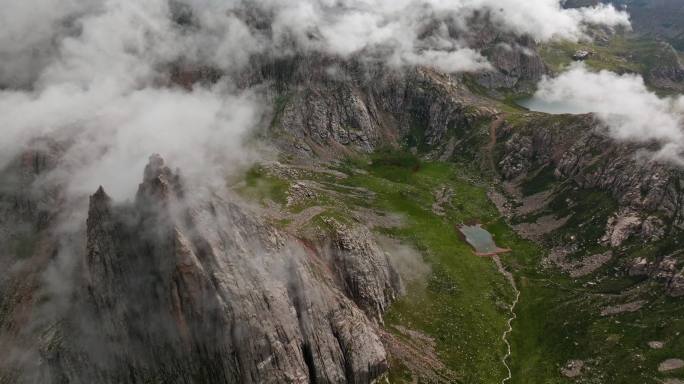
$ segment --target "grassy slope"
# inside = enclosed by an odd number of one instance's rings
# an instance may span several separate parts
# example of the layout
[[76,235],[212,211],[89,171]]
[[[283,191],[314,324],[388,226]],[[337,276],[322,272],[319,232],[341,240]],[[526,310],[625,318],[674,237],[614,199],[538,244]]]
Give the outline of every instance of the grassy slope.
[[566,67],[572,63],[572,56],[578,49],[587,49],[596,52],[586,62],[587,66],[595,70],[607,70],[621,74],[626,73],[641,74],[646,80],[648,85],[655,91],[667,95],[673,91],[657,88],[652,84],[648,84],[650,71],[655,68],[666,66],[676,66],[677,55],[654,39],[633,37],[622,35],[615,35],[606,42],[598,43],[576,43],[568,41],[558,41],[543,45],[540,50],[541,56],[553,73],[560,73]]
[[[434,163],[424,164],[418,168],[397,166],[377,161],[368,168],[369,174],[346,180],[352,185],[363,186],[377,193],[376,207],[405,215],[408,223],[406,227],[390,231],[392,235],[411,242],[424,252],[426,259],[433,269],[427,284],[413,286],[408,295],[397,302],[386,316],[387,325],[401,325],[420,330],[436,339],[440,354],[449,367],[462,375],[464,383],[496,382],[505,375],[499,360],[504,347],[499,339],[505,326],[506,314],[505,305],[512,300],[512,292],[489,259],[476,257],[468,245],[459,239],[455,226],[463,221],[478,220],[487,223],[496,220],[497,214],[494,207],[488,202],[484,190],[470,185],[458,176],[454,166]],[[449,209],[448,217],[442,218],[432,213],[432,192],[442,186],[452,187],[455,193],[454,209]]]
[[608,44],[601,45],[594,43],[577,43],[569,41],[562,41],[550,43],[541,47],[540,54],[551,70],[556,73],[561,72],[564,68],[572,63],[572,55],[579,49],[589,49],[596,52],[585,63],[590,67],[599,70],[604,69],[619,73],[641,73],[645,71],[647,65],[641,62],[640,58],[646,58],[657,49],[657,43],[653,41],[638,41],[619,36],[615,36]]
[[[627,276],[622,263],[638,256],[645,256],[651,259],[671,252],[667,240],[647,245],[635,242],[615,251],[617,257],[592,275],[576,279],[548,270],[541,270],[536,267],[541,262],[539,253],[529,253],[531,260],[511,260],[522,291],[515,331],[513,335],[513,353],[514,383],[562,383],[565,379],[558,374],[560,368],[567,360],[578,359],[584,360],[590,370],[586,371],[581,382],[612,383],[655,383],[669,377],[682,377],[683,371],[661,374],[657,372],[657,365],[667,358],[684,356],[684,339],[680,336],[684,303],[665,297],[662,285]],[[568,244],[572,235],[580,247],[570,258],[576,258],[606,251],[598,242],[603,233],[606,220],[618,207],[611,197],[600,191],[565,189],[561,187],[545,212],[560,217],[572,215],[567,225],[547,236],[548,244]],[[645,299],[649,303],[638,312],[606,317],[599,316],[601,309],[607,306]],[[542,172],[523,183],[523,190],[530,194],[558,186]],[[646,343],[654,340],[667,341],[663,350],[651,350]],[[500,236],[500,241],[505,247],[508,240]]]
[[[500,338],[508,315],[505,307],[512,300],[512,291],[489,259],[476,257],[458,235],[454,226],[463,222],[477,220],[493,233],[499,246],[512,248],[513,252],[503,256],[504,263],[513,271],[522,293],[511,338],[513,355],[510,361],[513,372],[512,383],[531,384],[573,382],[560,374],[560,368],[570,359],[583,359],[590,368],[579,382],[614,383],[656,383],[657,378],[682,377],[683,371],[665,375],[657,373],[657,365],[668,357],[684,357],[684,306],[681,301],[665,298],[661,288],[614,272],[620,257],[594,275],[575,280],[539,266],[545,250],[518,237],[501,218],[486,195],[486,184],[472,181],[477,179],[466,166],[443,163],[421,163],[408,153],[383,151],[374,155],[371,163],[365,158],[339,165],[337,169],[351,176],[342,180],[319,174],[305,176],[344,192],[344,186],[365,188],[377,194],[373,200],[349,195],[329,208],[322,216],[333,216],[345,221],[351,208],[362,206],[403,214],[408,226],[397,229],[384,229],[384,233],[414,244],[433,268],[427,281],[411,284],[406,295],[395,303],[386,316],[387,329],[400,325],[419,330],[435,338],[440,356],[448,367],[459,373],[464,383],[499,383],[505,374],[500,358],[505,350]],[[570,190],[559,195],[551,206],[551,211],[561,215],[577,213],[577,218],[549,238],[562,241],[572,234],[595,242],[606,217],[615,209],[612,200],[599,192]],[[288,182],[275,180],[260,173],[249,174],[249,196],[283,201],[282,189]],[[650,303],[639,312],[603,318],[598,314],[604,306],[645,298]],[[445,218],[432,213],[433,191],[444,186],[450,187],[456,193]],[[543,171],[523,185],[529,194],[552,186],[553,180]],[[637,245],[624,251],[623,259],[631,259],[638,252],[651,257],[661,251],[656,243],[652,249]],[[390,376],[393,382],[411,382],[410,374],[398,364]],[[664,350],[651,350],[646,343],[652,340],[667,341]],[[596,206],[607,207],[596,215],[583,217]],[[310,204],[329,205],[326,196]],[[568,198],[580,203],[572,207],[563,204]],[[626,290],[631,290],[627,297],[616,296]]]
[[[375,200],[348,196],[341,201],[322,196],[309,204],[329,206],[323,215],[349,221],[349,210],[362,206],[405,215],[407,227],[382,232],[412,243],[422,252],[433,271],[427,281],[411,284],[406,296],[395,303],[385,317],[388,330],[398,325],[420,330],[435,338],[440,355],[448,367],[459,373],[464,383],[500,383],[505,374],[500,358],[505,350],[500,338],[508,315],[506,305],[512,300],[512,291],[490,260],[476,257],[456,233],[455,225],[465,221],[478,220],[493,233],[499,246],[513,249],[512,253],[503,256],[504,263],[513,271],[522,294],[516,311],[518,317],[511,335],[513,383],[531,384],[576,382],[562,376],[559,369],[570,359],[582,359],[589,368],[578,381],[592,383],[657,383],[669,377],[684,378],[684,370],[663,374],[657,373],[657,366],[664,358],[684,357],[684,306],[680,300],[666,298],[661,288],[615,271],[622,261],[640,255],[651,259],[665,251],[657,244],[651,247],[635,244],[622,251],[613,261],[591,276],[576,280],[539,266],[547,250],[518,237],[500,217],[486,195],[487,183],[477,183],[470,153],[463,155],[464,164],[421,163],[407,153],[382,151],[369,158],[358,159],[336,167],[351,177],[341,181],[319,173],[306,176],[342,193],[346,191],[334,184],[365,188],[377,194]],[[611,70],[620,73],[645,73],[662,59],[658,43],[617,36],[606,44],[582,44],[559,42],[542,47],[542,56],[553,71],[559,72],[572,61],[571,56],[579,48],[590,48],[598,53],[586,62],[590,68]],[[557,197],[548,212],[560,216],[575,215],[567,225],[549,236],[549,244],[565,243],[573,235],[584,240],[583,248],[572,257],[579,257],[605,250],[595,244],[615,206],[609,197],[595,191],[565,191]],[[268,198],[282,203],[288,183],[259,173],[251,173],[243,193],[258,199]],[[433,191],[445,185],[457,192],[445,218],[432,213]],[[647,307],[635,313],[606,317],[599,316],[601,308],[638,299],[648,299]],[[541,171],[523,185],[523,193],[532,194],[552,187],[554,180],[550,169]],[[532,119],[511,102],[501,108],[508,113],[509,124]],[[396,363],[390,376],[391,382],[412,382],[411,374]],[[423,127],[415,126],[405,144],[421,149]],[[653,340],[666,341],[664,350],[652,350],[646,344]],[[581,203],[573,208],[564,204],[567,198]],[[476,151],[483,145],[478,137],[471,147]],[[320,217],[312,221],[320,226]]]

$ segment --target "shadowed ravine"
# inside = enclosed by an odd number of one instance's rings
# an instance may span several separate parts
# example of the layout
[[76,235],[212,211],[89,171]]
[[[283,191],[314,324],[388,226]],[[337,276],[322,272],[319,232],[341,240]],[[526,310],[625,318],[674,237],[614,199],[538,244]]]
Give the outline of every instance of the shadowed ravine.
[[508,373],[506,378],[503,379],[501,383],[503,384],[512,379],[512,373],[507,361],[511,354],[511,346],[507,336],[513,331],[512,323],[516,318],[517,316],[515,312],[515,308],[519,300],[520,292],[517,288],[513,275],[504,268],[499,256],[492,256],[499,272],[506,277],[515,293],[515,298],[510,307],[511,317],[507,320],[508,329],[503,333],[502,338],[508,350],[502,359],[502,361]]

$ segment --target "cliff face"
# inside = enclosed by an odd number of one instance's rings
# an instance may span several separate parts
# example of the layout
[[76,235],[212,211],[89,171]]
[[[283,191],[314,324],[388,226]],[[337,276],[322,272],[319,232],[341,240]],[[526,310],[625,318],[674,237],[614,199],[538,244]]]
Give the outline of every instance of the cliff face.
[[514,221],[521,223],[524,232],[552,248],[550,259],[564,270],[567,260],[580,260],[587,264],[607,249],[615,259],[615,271],[625,276],[642,278],[657,283],[651,286],[660,286],[662,294],[677,297],[682,296],[682,231],[684,227],[684,175],[680,167],[671,163],[653,160],[651,152],[656,146],[620,143],[602,134],[602,125],[591,116],[556,116],[530,115],[527,124],[505,125],[498,135],[499,144],[497,165],[509,189],[515,190],[520,208],[512,216]]
[[[386,355],[372,321],[336,286],[334,276],[324,267],[318,250],[304,248],[296,240],[256,220],[239,207],[214,196],[205,201],[190,203],[184,198],[181,183],[159,157],[152,157],[135,203],[130,207],[113,207],[102,188],[91,198],[87,229],[87,251],[85,267],[85,287],[89,293],[84,305],[90,309],[98,331],[94,333],[107,349],[104,362],[94,359],[93,377],[106,377],[108,382],[143,382],[155,378],[173,378],[171,382],[219,382],[368,383],[387,369]],[[357,268],[351,271],[341,266],[343,276],[361,283],[349,293],[367,292],[360,300],[385,302],[384,292],[367,289],[363,282],[374,282],[375,273],[391,273],[391,266],[384,264],[381,271]],[[365,258],[382,252],[378,249],[357,249],[333,261],[342,265],[366,262]],[[83,378],[81,369],[71,369],[79,363],[59,361],[60,368],[72,383]],[[371,312],[380,316],[382,307]]]
[[[59,219],[72,209],[60,196],[61,186],[38,180],[41,173],[60,163],[60,144],[53,143],[43,151],[30,151],[8,170],[16,184],[3,184],[0,245],[12,248],[0,255],[0,265],[12,271],[1,278],[0,338],[14,353],[0,361],[0,381],[19,382],[181,382],[272,382],[367,383],[385,373],[389,363],[377,329],[383,314],[400,293],[403,284],[371,232],[362,225],[328,223],[334,230],[312,245],[262,222],[255,213],[223,197],[192,190],[157,157],[151,158],[134,203],[115,205],[102,188],[92,195],[84,227],[64,237]],[[356,152],[370,152],[381,146],[405,143],[413,147],[443,146],[455,127],[472,127],[492,114],[490,102],[469,92],[458,77],[422,68],[405,72],[367,63],[302,57],[274,63],[260,61],[256,73],[245,74],[245,84],[264,83],[277,95],[273,122],[268,135],[283,151],[294,156],[329,158]],[[58,269],[54,282],[60,286],[58,309],[53,308],[45,280],[52,279],[52,269]],[[188,75],[188,83],[206,80],[201,73]]]
[[[681,228],[683,221],[681,181],[683,174],[679,168],[671,164],[649,160],[649,146],[617,142],[602,133],[602,126],[592,115],[556,116],[534,113],[526,114],[519,124],[501,113],[501,105],[474,93],[464,85],[464,78],[420,68],[403,73],[353,62],[336,62],[334,72],[310,70],[311,77],[305,80],[299,74],[287,71],[275,77],[287,79],[290,85],[274,120],[273,129],[279,133],[275,140],[285,152],[311,156],[335,157],[356,151],[369,152],[384,145],[404,145],[415,149],[429,157],[444,160],[458,158],[480,161],[492,153],[497,172],[506,180],[519,180],[537,173],[546,166],[552,168],[556,180],[567,180],[580,189],[606,191],[627,211],[635,212],[659,233],[670,227]],[[496,39],[483,33],[482,40],[491,44]],[[545,72],[542,63],[534,76]],[[654,216],[663,216],[663,220],[649,220]],[[315,61],[304,65],[320,65]],[[497,117],[501,118],[500,124],[496,124]],[[485,127],[493,128],[491,133]]]
[[[350,228],[340,227],[332,246],[321,247],[308,245],[256,219],[254,214],[220,197],[188,188],[158,157],[154,155],[146,169],[135,202],[116,206],[101,187],[91,198],[87,220],[85,253],[73,283],[69,310],[47,327],[50,331],[39,336],[32,331],[21,332],[27,351],[32,344],[35,361],[3,359],[0,377],[18,382],[121,383],[173,382],[252,383],[369,383],[387,370],[387,357],[377,332],[377,322],[402,285],[387,258],[368,233],[360,240]],[[26,301],[35,316],[39,313],[40,303]],[[33,321],[28,315],[17,327],[26,329]],[[9,322],[4,322],[2,336],[10,335]],[[27,364],[36,365],[30,373]]]
[[567,116],[561,120],[555,117],[544,117],[540,115],[520,130],[509,126],[501,132],[503,152],[498,164],[504,177],[510,180],[533,173],[543,167],[550,166],[554,169],[555,177],[561,180],[570,180],[582,189],[596,189],[607,191],[624,207],[648,214],[657,212],[662,215],[674,226],[681,227],[684,213],[682,204],[684,197],[681,189],[682,171],[674,165],[664,162],[652,161],[647,152],[649,148],[645,146],[626,143],[619,143],[601,133],[602,127],[592,116]]
[[472,45],[480,48],[493,67],[491,70],[481,72],[476,75],[476,80],[478,84],[490,90],[496,91],[519,92],[531,92],[544,75],[549,72],[539,53],[536,44],[532,38],[524,36],[520,37],[507,33],[502,33],[488,23],[486,23],[475,32],[470,39],[473,41]]
[[661,41],[660,49],[653,65],[645,75],[645,79],[656,87],[676,92],[684,92],[684,66],[681,61],[679,54],[670,44]]
[[[324,158],[338,157],[358,151],[368,153],[381,146],[404,144],[413,147],[425,148],[442,145],[448,140],[448,131],[456,127],[472,127],[482,118],[492,114],[491,101],[473,94],[465,86],[461,77],[422,68],[403,72],[383,66],[376,66],[353,62],[341,61],[333,64],[334,71],[322,73],[313,68],[311,78],[303,79],[296,73],[287,71],[278,75],[288,79],[289,87],[281,91],[276,99],[276,109],[269,135],[270,139],[286,152],[308,157],[316,156]],[[320,64],[315,62],[304,64],[316,66]],[[281,70],[290,66],[282,65]]]

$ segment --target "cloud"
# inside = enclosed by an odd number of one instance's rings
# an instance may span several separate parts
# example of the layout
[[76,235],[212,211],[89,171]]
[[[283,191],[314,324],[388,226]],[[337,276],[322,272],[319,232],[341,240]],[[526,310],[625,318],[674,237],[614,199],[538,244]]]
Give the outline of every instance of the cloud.
[[102,0],[83,1],[79,0],[25,0],[21,1],[7,0],[0,0],[0,62],[0,86],[26,86],[31,84],[58,51],[57,42],[65,36],[77,33],[77,27],[74,22],[79,17],[90,12],[101,4]]
[[562,103],[565,108],[574,112],[593,112],[606,125],[609,135],[618,140],[642,143],[658,142],[662,149],[655,155],[657,159],[672,161],[678,164],[684,164],[684,96],[676,97],[660,97],[648,89],[640,75],[629,74],[619,75],[608,71],[592,72],[583,64],[575,64],[556,78],[545,78],[540,83],[535,97],[547,103]]
[[[609,5],[601,5],[572,9],[563,9],[560,0],[538,0],[534,1],[512,0],[305,0],[284,1],[274,0],[249,1],[244,0],[239,6],[257,8],[262,14],[272,18],[272,39],[277,45],[285,36],[294,39],[300,48],[317,50],[335,55],[348,56],[363,53],[391,52],[392,63],[415,65],[429,64],[443,71],[462,70],[481,70],[490,68],[478,53],[470,51],[459,35],[467,35],[472,20],[478,16],[487,15],[491,23],[503,31],[530,36],[539,41],[561,38],[575,40],[586,37],[586,28],[590,25],[603,25],[608,27],[629,26],[629,15]],[[440,59],[432,60],[436,56]]]
[[[138,174],[130,170],[141,168],[150,153],[160,153],[190,175],[218,169],[221,162],[235,164],[237,159],[250,157],[241,144],[245,135],[262,121],[265,102],[255,90],[238,89],[233,83],[248,68],[254,55],[286,55],[305,52],[318,52],[343,58],[356,57],[379,60],[397,68],[420,65],[451,72],[487,70],[492,67],[478,51],[469,46],[465,37],[474,16],[487,14],[497,28],[543,40],[559,37],[580,38],[587,24],[600,23],[610,26],[627,24],[627,16],[609,6],[563,10],[559,0],[346,0],[112,0],[28,0],[24,1],[0,0],[0,126],[4,137],[0,142],[0,168],[4,166],[36,137],[51,137],[69,143],[63,166],[50,177],[67,185],[67,191],[79,196],[104,183],[117,200],[132,197]],[[185,88],[171,86],[170,74],[174,66],[217,69],[226,75],[219,84]]]
[[554,39],[564,39],[575,40],[586,38],[587,27],[599,25],[611,28],[630,26],[629,13],[617,10],[611,5],[600,4],[595,6],[570,9],[563,9],[560,1],[554,0],[521,1],[511,0],[474,0],[470,3],[480,4],[491,10],[493,21],[498,25],[502,25],[509,30],[516,33],[530,35],[538,41],[546,41]]
[[168,65],[186,54],[187,37],[172,22],[167,2],[159,0],[140,2],[115,0],[106,2],[98,11],[82,16],[78,21],[80,32],[75,36],[64,36],[59,45],[58,55],[38,74],[30,90],[0,90],[0,123],[4,138],[0,143],[0,165],[8,164],[34,137],[50,137],[69,144],[60,168],[48,177],[65,186],[70,196],[82,196],[92,192],[101,184],[118,200],[133,197],[141,171],[151,153],[160,153],[182,168],[188,177],[202,174],[207,181],[222,177],[222,173],[212,174],[208,172],[224,164],[234,165],[251,155],[241,148],[244,136],[260,122],[263,103],[252,90],[238,90],[228,82],[186,90],[180,87],[168,87]]

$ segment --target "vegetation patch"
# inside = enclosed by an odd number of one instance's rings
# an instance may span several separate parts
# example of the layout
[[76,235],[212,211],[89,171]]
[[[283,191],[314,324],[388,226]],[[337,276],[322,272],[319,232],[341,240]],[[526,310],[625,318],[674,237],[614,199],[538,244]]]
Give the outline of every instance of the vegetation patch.
[[[656,383],[667,378],[682,378],[681,371],[657,372],[661,361],[684,356],[684,303],[664,295],[662,284],[646,278],[628,276],[621,264],[638,256],[653,260],[674,247],[671,240],[665,239],[647,246],[630,244],[602,268],[583,278],[572,278],[544,265],[547,250],[518,236],[500,215],[485,193],[490,184],[473,163],[456,164],[426,161],[407,151],[387,148],[368,156],[358,156],[330,166],[349,177],[340,179],[326,173],[308,173],[305,177],[329,188],[335,195],[336,204],[311,220],[309,229],[328,230],[325,218],[332,217],[341,222],[353,223],[357,219],[352,212],[360,207],[403,216],[404,227],[375,228],[379,232],[411,244],[421,252],[431,271],[425,280],[409,283],[405,296],[395,302],[385,316],[386,330],[398,338],[408,337],[398,329],[417,330],[434,340],[437,354],[446,367],[458,374],[458,382],[499,384],[506,375],[501,359],[506,352],[502,338],[514,293],[491,259],[474,256],[472,248],[458,236],[457,227],[463,223],[478,222],[491,233],[499,246],[513,250],[501,257],[506,269],[512,272],[521,293],[511,335],[512,357],[508,360],[514,377],[508,383],[529,384],[567,383]],[[595,190],[582,190],[552,182],[550,166],[525,181],[526,193],[535,193],[556,187],[556,192],[545,213],[570,218],[565,226],[549,234],[549,244],[567,244],[572,235],[578,245],[578,255],[605,250],[598,244],[608,218],[617,208],[617,203],[606,193]],[[253,170],[247,176],[252,179],[244,188],[255,196],[283,201],[291,181],[275,179],[261,171]],[[387,378],[393,383],[409,383],[421,377],[394,358]],[[646,303],[640,310],[601,317],[602,309],[636,301]],[[444,216],[433,213],[434,192],[446,187],[453,191],[448,203],[443,204]],[[571,379],[562,374],[571,362],[582,362],[579,376]],[[655,340],[664,342],[662,349],[652,349],[648,343]]]
[[264,203],[266,199],[282,204],[287,202],[287,192],[291,184],[289,181],[285,180],[269,175],[263,167],[259,166],[254,166],[245,173],[244,183],[236,187],[237,192],[243,197],[253,201]]

